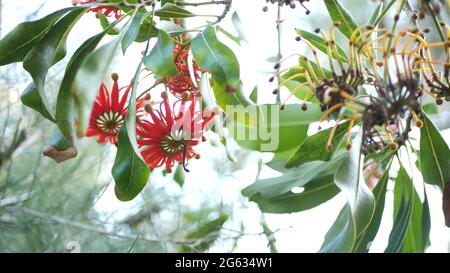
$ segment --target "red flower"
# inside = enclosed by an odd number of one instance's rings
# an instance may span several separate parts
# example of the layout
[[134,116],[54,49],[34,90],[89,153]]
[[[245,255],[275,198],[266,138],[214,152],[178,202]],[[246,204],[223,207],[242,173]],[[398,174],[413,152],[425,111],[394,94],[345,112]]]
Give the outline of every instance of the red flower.
[[[113,13],[116,19],[118,19],[122,17],[123,15],[122,11],[118,8],[113,6],[109,7],[105,6],[97,6],[99,7],[94,7],[89,10],[92,12],[96,12],[94,13],[100,12],[104,14],[104,15],[108,17]],[[96,2],[107,3],[107,1],[87,0],[75,0],[75,3],[78,3],[82,5]]]
[[141,153],[150,168],[154,169],[160,167],[165,164],[166,172],[171,172],[173,166],[175,162],[181,163],[187,172],[186,166],[187,160],[193,158],[198,158],[199,156],[193,149],[203,138],[204,129],[207,124],[213,117],[214,113],[204,119],[202,111],[195,111],[196,103],[196,99],[194,95],[188,100],[181,99],[176,101],[171,107],[168,100],[167,93],[162,93],[163,101],[160,105],[159,110],[149,105],[146,110],[150,113],[150,120],[143,120],[137,130],[137,140],[138,144],[141,149]]
[[[118,138],[118,134],[125,120],[127,111],[126,104],[132,85],[118,89],[118,74],[112,74],[112,78],[114,82],[111,93],[103,82],[99,92],[99,93],[94,104],[90,118],[89,126],[86,133],[86,136],[91,137],[97,135],[97,141],[101,143],[109,142],[113,144],[117,144]],[[145,104],[145,98],[137,101],[137,115],[142,116],[143,108]],[[119,100],[120,92],[125,89],[125,91]]]
[[[188,62],[189,48],[185,48],[183,49],[181,45],[177,44],[174,49],[174,58],[177,69],[179,74],[168,79],[168,88],[174,95],[178,97],[182,96],[186,92],[192,94],[196,93],[198,90],[194,83],[192,81]],[[196,81],[198,82],[200,78],[198,65],[193,60],[193,73]]]

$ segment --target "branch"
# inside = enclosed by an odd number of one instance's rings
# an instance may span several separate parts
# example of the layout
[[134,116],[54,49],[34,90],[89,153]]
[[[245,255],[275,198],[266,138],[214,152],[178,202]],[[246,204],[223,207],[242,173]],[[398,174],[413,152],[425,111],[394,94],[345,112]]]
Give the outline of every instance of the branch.
[[133,240],[142,240],[147,242],[156,243],[167,243],[179,245],[183,245],[198,244],[202,242],[210,240],[210,236],[196,240],[173,240],[169,239],[161,240],[147,237],[142,235],[130,234],[118,233],[110,231],[90,225],[66,219],[62,217],[58,216],[52,215],[25,207],[11,206],[9,207],[5,207],[4,210],[14,213],[19,212],[36,218],[45,220],[59,224],[68,226],[104,235],[109,236],[126,239]]

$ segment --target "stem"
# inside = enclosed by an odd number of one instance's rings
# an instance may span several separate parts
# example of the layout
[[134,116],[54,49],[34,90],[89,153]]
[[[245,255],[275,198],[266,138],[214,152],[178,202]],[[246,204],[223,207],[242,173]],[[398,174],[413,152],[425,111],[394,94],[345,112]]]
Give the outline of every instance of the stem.
[[435,26],[437,30],[442,41],[445,42],[446,40],[441,28],[437,17],[430,3],[430,1],[425,1],[426,3],[427,8],[429,11]]
[[374,26],[377,26],[392,6],[396,1],[397,0],[391,0],[388,5],[384,8],[380,15],[377,19],[374,24]]
[[149,92],[157,86],[161,84],[163,82],[161,81],[156,81],[154,85],[153,85],[149,88],[141,93],[137,98],[137,100],[138,100],[145,96],[145,94]]
[[[277,26],[277,44],[278,48],[277,59],[277,64],[279,64],[282,59],[281,40],[281,5],[278,5],[277,14],[277,22],[276,20]],[[281,81],[281,77],[279,73],[281,68],[280,64],[276,72],[277,74],[277,85],[279,85]],[[281,100],[280,92],[277,93],[276,101],[278,104],[282,101]]]

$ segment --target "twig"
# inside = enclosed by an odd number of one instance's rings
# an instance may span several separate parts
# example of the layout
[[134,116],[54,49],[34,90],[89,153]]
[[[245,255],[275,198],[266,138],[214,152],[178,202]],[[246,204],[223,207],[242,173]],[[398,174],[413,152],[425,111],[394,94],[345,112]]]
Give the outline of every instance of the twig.
[[58,216],[52,215],[25,207],[9,206],[2,209],[13,213],[20,212],[33,217],[68,226],[108,236],[126,239],[133,240],[141,240],[153,243],[167,243],[180,245],[193,244],[197,244],[201,241],[207,241],[211,238],[207,237],[197,240],[179,240],[163,239],[163,240],[151,238],[141,235],[119,233],[113,232],[100,228],[90,225],[66,219],[62,217]]

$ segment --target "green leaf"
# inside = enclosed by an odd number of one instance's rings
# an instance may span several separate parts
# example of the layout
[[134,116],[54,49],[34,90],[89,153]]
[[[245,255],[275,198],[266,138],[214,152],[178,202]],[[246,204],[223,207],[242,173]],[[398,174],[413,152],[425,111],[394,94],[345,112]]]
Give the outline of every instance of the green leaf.
[[240,82],[240,69],[238,61],[232,50],[218,40],[214,28],[210,25],[205,28],[205,30],[193,39],[191,45],[192,52],[197,63],[201,69],[208,71],[212,74],[212,79],[218,83],[226,92],[232,93],[236,91],[241,83]]
[[232,15],[231,19],[234,27],[238,33],[238,35],[237,39],[242,42],[243,41],[248,42],[246,38],[246,36],[243,30],[242,23],[240,18],[237,12],[235,11]]
[[174,177],[173,178],[176,183],[181,187],[183,187],[185,180],[185,174],[182,166],[180,165],[178,165],[174,173]]
[[424,252],[429,245],[430,239],[431,220],[429,202],[428,204],[428,199],[426,191],[424,186],[424,199],[422,213],[422,242],[423,250]]
[[377,5],[373,11],[371,16],[368,22],[368,24],[373,25],[375,25],[374,24],[379,16],[380,16],[383,9],[384,3],[380,1],[378,5]]
[[146,164],[135,151],[137,150],[132,143],[136,141],[135,138],[130,137],[130,134],[136,134],[127,129],[127,125],[124,124],[119,133],[117,154],[115,160],[112,170],[112,174],[115,181],[115,193],[117,198],[122,201],[129,201],[135,198],[143,189],[147,183],[150,174],[150,170]]
[[331,18],[334,23],[339,23],[339,25],[338,29],[348,38],[350,38],[353,32],[353,31],[357,29],[357,25],[349,12],[342,6],[338,0],[324,0],[324,2]]
[[34,88],[27,89],[34,94],[27,93],[29,97],[35,98],[32,100],[37,103],[43,109],[37,110],[52,121],[54,121],[53,117],[48,115],[51,111],[46,98],[44,90],[46,77],[49,69],[55,64],[64,58],[66,54],[66,42],[68,35],[75,24],[88,9],[73,9],[52,27],[49,32],[45,34],[40,42],[36,44],[23,60],[23,66],[31,75],[34,81]]
[[74,8],[67,8],[55,12],[41,19],[34,21],[22,23],[18,25],[0,41],[0,66],[16,62],[21,62],[32,48],[36,45],[53,25],[60,18]]
[[35,83],[31,83],[23,92],[21,96],[21,102],[26,106],[40,113],[42,116],[51,121],[54,122],[54,117],[49,112],[45,106],[40,95],[39,94],[37,89]]
[[142,64],[140,64],[134,77],[133,84],[129,99],[126,120],[119,133],[118,146],[116,157],[112,170],[112,174],[115,181],[115,192],[118,199],[122,201],[129,201],[135,198],[144,188],[150,176],[150,171],[146,163],[141,156],[136,139],[136,92],[138,84],[138,78],[141,70]]
[[[279,152],[297,147],[306,139],[309,126],[310,123],[319,120],[322,113],[319,106],[310,104],[307,111],[302,111],[299,104],[286,105],[284,110],[280,110],[279,105],[260,105],[256,107],[247,107],[254,111],[239,110],[241,108],[235,108],[236,111],[227,111],[228,116],[233,117],[232,112],[237,112],[237,115],[241,115],[241,118],[235,118],[235,120],[242,120],[247,113],[252,118],[249,120],[255,120],[259,121],[255,125],[250,124],[246,127],[243,123],[235,122],[227,125],[231,135],[236,139],[239,145],[251,150],[271,152]],[[230,110],[230,106],[226,109]]]
[[[410,220],[413,208],[414,200],[414,190],[412,182],[405,169],[401,165],[397,178],[395,182],[396,188],[394,195],[394,220],[393,227],[390,234],[389,238],[388,245],[385,251],[387,253],[392,253],[401,252],[402,250],[406,235],[406,233]],[[409,193],[406,192],[409,188]]]
[[77,134],[80,136],[84,136],[87,129],[93,104],[100,88],[101,84],[107,73],[110,65],[120,45],[124,35],[126,33],[132,19],[132,17],[127,25],[122,28],[118,37],[94,51],[88,56],[80,68],[77,73],[71,89],[71,92],[75,99],[76,107],[77,105],[78,119]]
[[336,172],[334,178],[336,184],[341,190],[347,198],[347,205],[341,211],[335,222],[326,235],[320,251],[323,252],[350,252],[354,249],[357,237],[363,234],[371,221],[375,211],[375,199],[372,193],[368,188],[362,176],[362,171],[361,156],[360,152],[362,144],[362,131],[361,129],[354,139],[352,148]]
[[[230,93],[225,91],[215,80],[211,80],[212,88],[217,105],[225,111],[227,111],[227,107],[245,107],[247,106],[254,107],[252,101],[249,100],[245,94],[243,94],[242,87],[242,83],[235,92]],[[246,109],[242,109],[239,114],[232,117],[238,122],[242,124],[252,126],[256,126],[256,118],[251,117]]]
[[252,102],[256,104],[257,104],[258,98],[258,88],[256,85],[255,87],[250,95],[250,97],[249,97]]
[[157,37],[159,33],[157,28],[156,30],[155,25],[151,17],[147,17],[141,25],[140,28],[139,33],[135,40],[135,42],[140,43],[146,42],[151,38]]
[[449,147],[438,130],[429,118],[423,112],[423,127],[419,130],[421,131],[420,138],[420,164],[424,181],[430,184],[437,185],[443,190],[445,182],[450,180],[450,151]]
[[363,253],[367,253],[369,251],[370,245],[373,241],[375,237],[378,232],[381,222],[384,210],[385,204],[385,199],[387,186],[389,179],[389,174],[390,166],[389,166],[379,180],[376,186],[373,191],[375,197],[375,201],[376,205],[374,215],[368,227],[357,240],[354,249],[355,252]]
[[[303,38],[308,41],[315,47],[326,54],[328,54],[327,47],[326,43],[323,38],[314,34],[300,29],[296,29],[296,32]],[[336,59],[340,58],[341,61],[345,62],[349,61],[344,50],[338,46],[336,44],[337,50],[337,54],[334,50],[330,51],[332,52],[332,57]]]
[[137,13],[132,20],[129,27],[122,40],[121,43],[123,53],[124,55],[126,51],[131,44],[135,41],[139,34],[141,26],[144,21],[149,15],[148,13]]
[[431,115],[435,115],[439,113],[438,107],[437,107],[436,103],[432,102],[430,103],[429,103],[422,105],[422,110],[425,111],[426,114]]
[[166,32],[172,36],[175,36],[186,32],[182,27],[170,21],[163,20],[158,22],[157,23],[155,27],[156,29],[165,31]]
[[346,197],[352,213],[351,213],[355,223],[357,237],[364,231],[372,219],[375,209],[375,199],[372,193],[363,179],[361,158],[362,156],[360,152],[361,151],[363,131],[361,129],[353,140],[352,145],[353,145],[347,156],[338,169],[335,174],[335,184],[339,187]]
[[221,32],[231,40],[236,43],[236,44],[241,45],[241,40],[239,40],[239,38],[232,34],[228,31],[223,28],[224,27],[218,26],[218,31],[220,31]]
[[197,252],[203,252],[209,249],[212,244],[218,239],[221,228],[222,229],[223,225],[228,219],[229,215],[221,215],[221,216],[211,221],[204,224],[197,230],[191,233],[186,236],[186,240],[201,240],[201,243],[190,246],[182,246],[182,252],[186,252],[194,250]]
[[423,205],[420,200],[419,196],[416,190],[414,190],[414,198],[410,220],[406,232],[405,240],[403,244],[402,252],[409,253],[422,253],[425,249],[426,245],[423,244],[423,232],[422,227],[423,209]]
[[334,183],[332,174],[329,175],[316,177],[307,183],[304,187],[304,191],[300,193],[294,193],[290,192],[273,198],[265,198],[260,195],[262,194],[257,194],[251,197],[250,200],[257,203],[262,212],[269,213],[292,213],[307,210],[315,207],[329,200],[337,194],[339,190]]
[[333,174],[337,167],[342,163],[345,158],[346,153],[338,153],[330,162],[310,162],[294,170],[284,173],[283,175],[267,179],[262,179],[258,180],[253,184],[242,190],[242,195],[252,198],[258,194],[260,198],[271,199],[289,194],[294,187],[303,187],[308,184],[316,178],[322,176],[327,176]]
[[178,74],[177,66],[176,68],[173,57],[174,47],[174,43],[172,39],[169,34],[162,30],[160,30],[158,36],[158,40],[154,47],[148,55],[144,57],[143,61],[146,67],[153,72],[158,76],[164,78],[174,76]]
[[72,140],[75,134],[75,100],[71,93],[71,88],[77,72],[87,58],[96,48],[102,39],[104,38],[108,31],[108,28],[102,32],[88,39],[76,50],[68,64],[58,93],[56,109],[56,123],[66,139]]
[[171,18],[175,19],[182,18],[187,18],[197,16],[185,9],[170,3],[166,3],[161,9],[155,11],[155,15],[162,18]]
[[116,28],[112,27],[108,19],[103,13],[99,12],[97,15],[99,19],[99,21],[101,25],[104,30],[108,29],[107,35],[118,35],[119,33],[119,32]]
[[348,121],[344,123],[339,125],[336,130],[331,142],[333,146],[331,151],[328,151],[327,144],[332,128],[327,129],[319,132],[305,139],[298,149],[291,157],[288,161],[284,167],[289,168],[297,167],[305,163],[317,160],[324,161],[328,161],[332,158],[333,154],[346,134],[349,125]]
[[356,228],[354,220],[351,210],[350,205],[346,204],[341,210],[338,216],[335,221],[326,234],[324,241],[319,251],[319,252],[324,253],[346,253],[351,252],[354,246],[356,235]]

